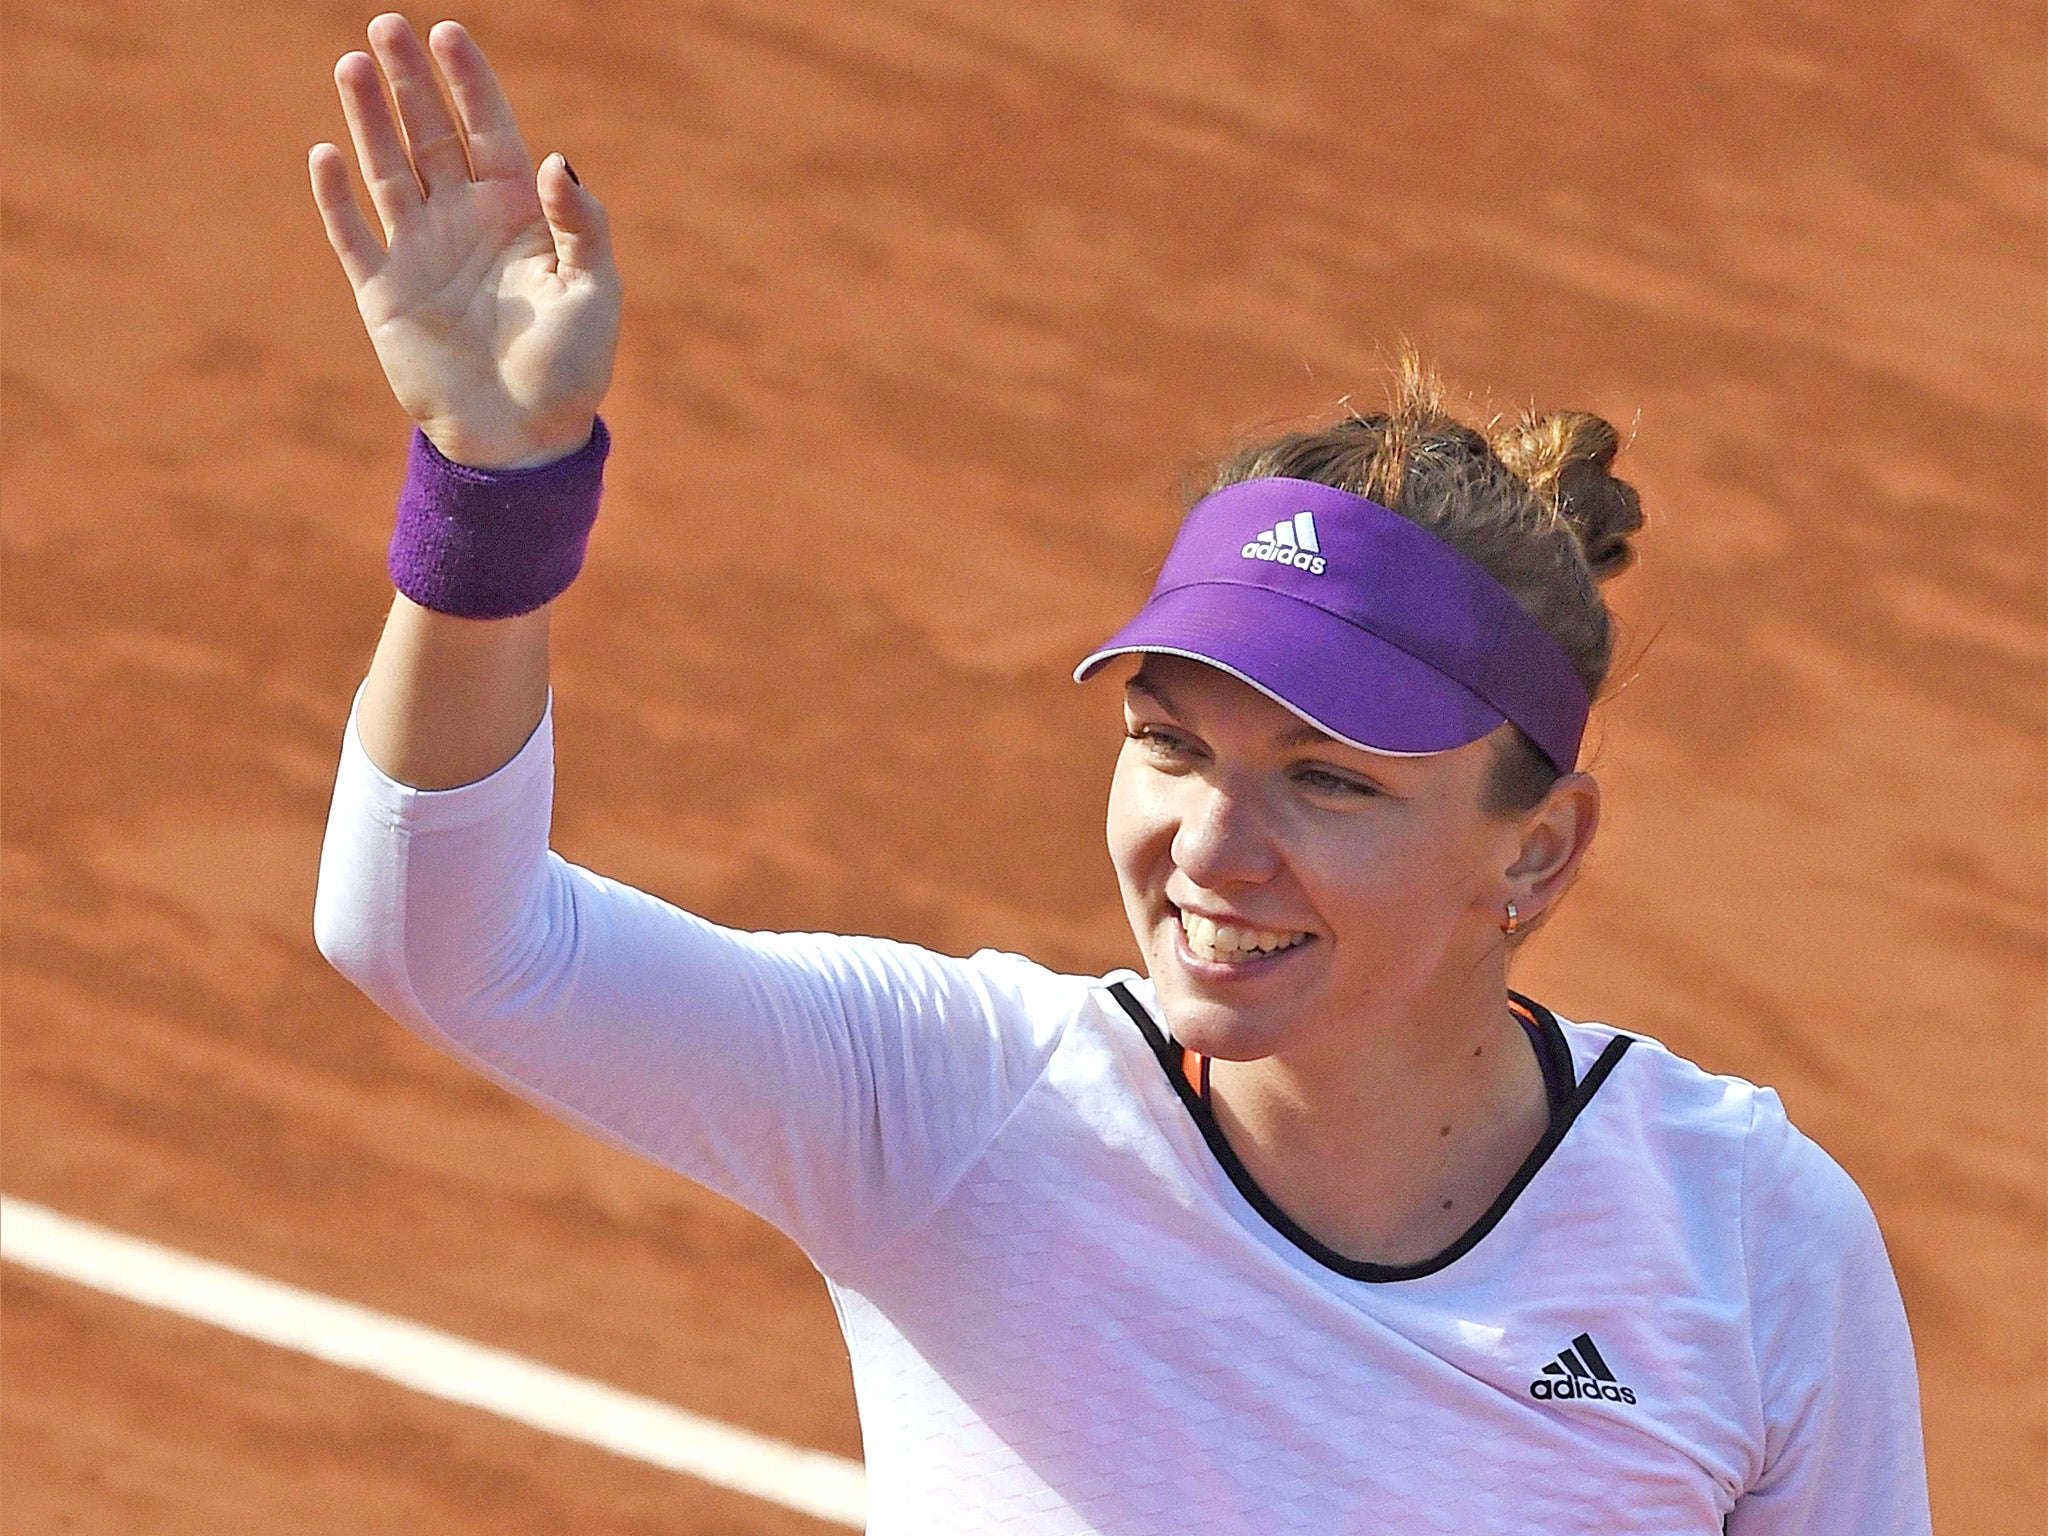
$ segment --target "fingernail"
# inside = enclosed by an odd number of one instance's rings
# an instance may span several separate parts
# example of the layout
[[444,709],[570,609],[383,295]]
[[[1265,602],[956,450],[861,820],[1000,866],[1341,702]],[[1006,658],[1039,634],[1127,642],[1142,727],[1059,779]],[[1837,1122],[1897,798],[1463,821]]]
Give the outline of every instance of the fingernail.
[[579,185],[583,184],[564,154],[562,158],[562,168],[572,181]]

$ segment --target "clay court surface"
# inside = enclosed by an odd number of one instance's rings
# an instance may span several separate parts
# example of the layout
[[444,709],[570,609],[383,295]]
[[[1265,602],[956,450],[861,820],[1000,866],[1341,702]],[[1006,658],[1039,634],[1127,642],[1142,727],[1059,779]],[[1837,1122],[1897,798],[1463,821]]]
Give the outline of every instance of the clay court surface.
[[[886,933],[961,953],[988,943],[1093,972],[1133,959],[1099,830],[1115,736],[1113,690],[1074,689],[1065,671],[1138,602],[1172,531],[1175,476],[1241,431],[1374,398],[1374,350],[1405,332],[1494,404],[1588,404],[1637,430],[1624,461],[1656,520],[1615,597],[1632,680],[1594,718],[1608,812],[1588,872],[1512,979],[1563,1013],[1649,1033],[1714,1068],[1769,1083],[1869,1194],[1891,1244],[1921,1356],[1937,1528],[1995,1536],[2039,1529],[2044,1429],[2044,904],[2048,904],[2043,18],[2034,5],[1449,5],[943,0],[548,5],[483,1],[458,14],[499,65],[536,155],[561,147],[612,211],[628,295],[605,505],[584,577],[557,607],[558,850],[728,923]],[[846,1359],[821,1282],[785,1239],[690,1185],[547,1120],[384,1020],[314,950],[310,902],[340,730],[390,597],[382,561],[407,440],[307,191],[307,146],[347,138],[329,74],[372,8],[18,0],[5,56],[5,1164],[8,1193],[844,1456],[859,1453]],[[15,1267],[4,1276],[8,1532],[799,1532],[828,1526]]]

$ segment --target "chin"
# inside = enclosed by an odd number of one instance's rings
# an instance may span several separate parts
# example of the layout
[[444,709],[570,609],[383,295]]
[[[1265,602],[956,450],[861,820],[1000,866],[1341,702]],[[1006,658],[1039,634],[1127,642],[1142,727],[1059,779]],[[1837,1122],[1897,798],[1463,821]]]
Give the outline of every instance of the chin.
[[1292,1009],[1282,1011],[1271,1003],[1238,1005],[1207,995],[1179,973],[1170,959],[1152,973],[1160,1012],[1168,1032],[1178,1044],[1215,1059],[1234,1061],[1259,1060],[1284,1048],[1290,1031]]

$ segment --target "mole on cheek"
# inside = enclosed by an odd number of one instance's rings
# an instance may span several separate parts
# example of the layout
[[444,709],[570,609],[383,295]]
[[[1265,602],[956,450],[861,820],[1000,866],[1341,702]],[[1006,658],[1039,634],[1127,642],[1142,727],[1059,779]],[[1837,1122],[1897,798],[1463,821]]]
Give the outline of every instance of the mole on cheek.
[[1449,1136],[1452,1128],[1448,1123],[1440,1128],[1440,1138]]

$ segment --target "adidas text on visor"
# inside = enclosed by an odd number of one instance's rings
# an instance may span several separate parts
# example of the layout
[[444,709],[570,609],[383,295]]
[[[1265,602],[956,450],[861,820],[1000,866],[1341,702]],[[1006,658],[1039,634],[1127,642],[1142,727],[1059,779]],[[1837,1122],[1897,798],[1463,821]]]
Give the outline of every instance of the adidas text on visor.
[[1489,572],[1437,536],[1366,497],[1314,482],[1268,476],[1238,483],[1205,496],[1187,514],[1145,607],[1074,670],[1083,682],[1112,656],[1135,652],[1175,654],[1206,662],[1256,687],[1329,735],[1360,749],[1397,755],[1423,755],[1455,748],[1514,721],[1563,773],[1575,768],[1590,703],[1586,688],[1561,648]]

